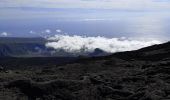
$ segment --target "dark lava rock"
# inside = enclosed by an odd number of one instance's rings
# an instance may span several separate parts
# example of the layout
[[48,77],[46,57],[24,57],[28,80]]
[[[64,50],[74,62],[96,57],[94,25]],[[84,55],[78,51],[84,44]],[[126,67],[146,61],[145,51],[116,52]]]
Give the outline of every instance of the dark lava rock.
[[30,100],[36,100],[36,98],[45,98],[43,97],[47,98],[51,96],[53,96],[58,99],[65,100],[73,100],[74,98],[74,96],[72,94],[73,91],[75,91],[75,89],[80,89],[82,88],[84,84],[82,82],[76,81],[57,80],[56,81],[40,83],[36,83],[29,80],[17,80],[12,82],[11,82],[7,85],[4,87],[8,88],[15,88],[13,87],[19,88],[21,92],[22,92],[26,95],[27,95]]
[[[0,100],[170,100],[170,65],[169,61],[170,49],[170,43],[164,43],[166,44],[157,45],[133,51],[123,52],[116,53],[109,56],[96,57],[88,58],[83,58],[77,61],[61,65],[56,66],[56,62],[60,61],[53,58],[43,58],[43,63],[48,63],[48,65],[43,64],[43,68],[39,62],[38,68],[34,66],[29,66],[29,68],[25,68],[24,65],[30,65],[29,62],[22,62],[22,58],[18,58],[13,60],[2,59],[1,62],[5,61],[12,64],[17,64],[21,67],[14,67],[11,69],[7,69],[13,71],[10,73],[0,72]],[[29,61],[33,61],[37,58],[29,58]],[[63,58],[63,62],[68,59]],[[9,61],[16,61],[15,63],[13,62],[12,63]],[[97,52],[101,53],[99,49]],[[12,73],[16,71],[19,73]],[[41,61],[42,59],[36,59]],[[50,64],[51,59],[53,59]],[[3,68],[0,69],[3,70]]]

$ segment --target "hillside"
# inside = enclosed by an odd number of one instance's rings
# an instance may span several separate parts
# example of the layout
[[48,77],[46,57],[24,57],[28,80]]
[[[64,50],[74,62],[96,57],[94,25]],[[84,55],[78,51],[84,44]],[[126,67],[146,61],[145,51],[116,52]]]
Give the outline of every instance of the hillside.
[[156,45],[155,45],[148,47],[144,48],[134,51],[119,53],[114,54],[114,56],[119,57],[123,59],[123,58],[126,59],[132,59],[147,60],[153,60],[151,61],[158,60],[163,60],[161,59],[169,58],[170,52],[170,42],[167,42],[167,43]]
[[1,37],[0,40],[0,57],[17,57],[24,56],[22,57],[26,56],[25,57],[29,56],[27,57],[31,56],[29,57],[34,56],[41,56],[45,55],[46,49],[45,45],[44,45],[46,40],[42,38],[15,38],[13,37],[9,38],[11,37],[5,38],[7,37]]
[[[80,57],[80,59],[77,59],[68,63],[58,65],[52,62],[50,62],[50,58],[44,58],[43,62],[49,63],[47,65],[39,64],[38,67],[33,66],[25,64],[22,70],[22,66],[18,68],[14,68],[9,67],[5,69],[1,68],[0,77],[1,82],[0,85],[0,100],[169,100],[170,98],[170,42],[162,44],[151,46],[134,51],[122,52],[116,53],[109,56],[97,57]],[[18,64],[22,65],[22,58],[18,59]]]
[[79,53],[73,53],[65,52],[65,51],[61,49],[59,50],[54,50],[56,49],[46,47],[45,45],[47,41],[46,39],[42,38],[23,38],[7,37],[0,37],[0,57],[28,57],[26,58],[33,57],[76,57],[81,55],[86,56],[101,56],[110,54],[99,49],[97,49],[93,52],[86,52],[82,51]]

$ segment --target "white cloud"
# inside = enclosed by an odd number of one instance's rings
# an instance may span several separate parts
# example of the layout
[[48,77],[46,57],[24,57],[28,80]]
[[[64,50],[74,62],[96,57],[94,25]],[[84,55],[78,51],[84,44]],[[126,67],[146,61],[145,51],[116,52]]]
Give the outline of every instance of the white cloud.
[[56,32],[61,33],[62,31],[63,30],[57,29]]
[[38,7],[55,8],[94,8],[111,9],[115,9],[113,8],[120,9],[124,9],[141,10],[145,9],[150,10],[166,10],[170,9],[170,2],[167,0],[163,2],[160,1],[162,0],[1,0],[0,5],[2,7],[20,7],[22,4],[22,7]]
[[107,17],[107,19],[95,18],[85,18],[87,19],[83,19],[83,21],[112,21],[114,19],[108,19]]
[[[142,12],[138,15],[142,15],[143,12],[149,12],[149,13],[145,13],[146,17],[148,14],[152,15],[154,13],[158,13],[158,15],[160,15],[164,16],[168,15],[169,18],[170,14],[170,0],[165,0],[167,1],[162,2],[162,0],[1,0],[0,5],[0,14],[1,18],[0,19],[12,19],[17,18],[21,19],[26,18],[56,18],[56,20],[61,18],[64,19],[68,19],[66,18],[72,19],[76,19],[80,18],[81,19],[85,19],[85,21],[92,20],[115,19],[115,17],[118,18],[124,18],[129,16],[130,15],[133,17],[137,15],[136,11],[137,12]],[[164,15],[164,13],[168,14]]]
[[99,37],[86,37],[74,35],[75,36],[63,35],[56,35],[53,37],[51,37],[47,39],[51,42],[46,43],[47,48],[48,47],[51,47],[55,49],[62,49],[68,52],[81,52],[79,51],[83,50],[87,52],[93,52],[96,48],[100,48],[100,49],[105,51],[108,52],[115,53],[113,52],[126,51],[135,50],[144,47],[149,46],[154,44],[158,44],[162,42],[155,40],[131,40],[124,38],[108,38],[97,36]]
[[9,35],[8,34],[7,32],[2,32],[0,35],[5,37]]
[[51,32],[51,30],[50,29],[46,29],[45,32],[46,33],[50,34]]

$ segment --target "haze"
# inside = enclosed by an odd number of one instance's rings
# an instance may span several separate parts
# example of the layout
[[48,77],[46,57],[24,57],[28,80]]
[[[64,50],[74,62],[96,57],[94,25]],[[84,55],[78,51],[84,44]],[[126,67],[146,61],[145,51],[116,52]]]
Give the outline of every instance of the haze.
[[0,5],[0,30],[1,36],[16,36],[23,37],[46,36],[51,36],[55,34],[61,34],[93,36],[102,36],[116,38],[120,37],[137,38],[145,38],[161,40],[168,40],[170,30],[168,26],[170,25],[169,21],[170,21],[170,0],[1,0]]

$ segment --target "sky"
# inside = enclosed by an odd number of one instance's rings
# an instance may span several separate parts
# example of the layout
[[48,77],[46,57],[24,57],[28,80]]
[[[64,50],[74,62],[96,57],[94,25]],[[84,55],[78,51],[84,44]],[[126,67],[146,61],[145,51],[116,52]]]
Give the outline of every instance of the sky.
[[[16,18],[23,18],[42,17],[48,17],[67,18],[76,18],[87,17],[87,19],[94,18],[98,15],[102,15],[101,18],[104,17],[114,16],[113,12],[118,13],[124,12],[124,14],[131,12],[131,13],[140,12],[152,13],[156,15],[158,13],[166,15],[167,13],[169,16],[170,6],[170,1],[168,0],[1,0],[0,5],[0,12],[1,19]],[[107,16],[103,14],[107,13]],[[89,15],[85,14],[89,13]]]
[[[0,30],[1,36],[6,36],[9,34],[15,35],[21,33],[28,36],[28,33],[35,33],[30,31],[35,31],[43,33],[47,30],[50,30],[50,32],[45,32],[48,33],[58,30],[66,31],[66,33],[75,34],[73,33],[79,34],[88,33],[87,35],[97,34],[95,35],[117,36],[119,32],[120,36],[128,34],[135,36],[146,36],[146,34],[151,37],[167,37],[168,28],[166,28],[170,25],[166,22],[170,21],[170,0],[0,0]],[[70,23],[65,22],[61,23],[61,21],[70,21]],[[98,27],[100,32],[96,31]],[[81,23],[80,25],[80,21],[84,21]],[[97,23],[99,20],[101,23]],[[94,24],[95,21],[97,24]],[[116,28],[112,28],[112,26]],[[109,23],[112,22],[112,24]],[[159,35],[162,34],[162,36]],[[81,32],[83,33],[78,33]]]
[[170,40],[170,22],[170,0],[0,0],[0,37],[44,37],[48,39],[52,39],[52,42],[49,42],[45,45],[48,47],[52,47],[56,49],[62,49],[68,52],[78,52],[83,49],[87,49],[87,51],[94,51],[96,47],[108,52],[117,52],[121,51],[134,50],[151,45],[160,43],[165,42]]

